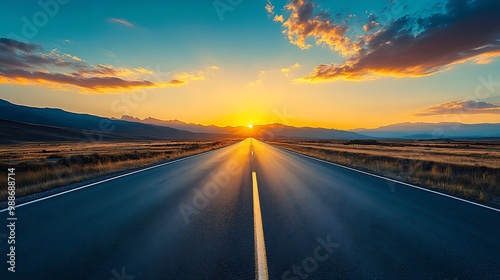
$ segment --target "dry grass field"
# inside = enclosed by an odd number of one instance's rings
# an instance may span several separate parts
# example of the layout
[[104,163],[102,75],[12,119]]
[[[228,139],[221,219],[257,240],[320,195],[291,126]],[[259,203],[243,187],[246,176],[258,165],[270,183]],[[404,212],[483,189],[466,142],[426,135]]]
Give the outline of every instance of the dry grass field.
[[466,198],[500,205],[500,142],[434,141],[387,141],[362,140],[358,141],[277,141],[271,143],[286,149],[336,163],[357,168],[392,178]]
[[[174,141],[164,142],[135,142],[113,143],[102,142],[96,143],[62,143],[5,145],[0,146],[0,176],[5,179],[7,175],[7,168],[16,168],[16,198],[71,184],[119,172],[196,154],[230,145],[237,141],[225,140],[223,141],[194,141],[178,142]],[[0,191],[0,202],[7,199],[6,187]]]

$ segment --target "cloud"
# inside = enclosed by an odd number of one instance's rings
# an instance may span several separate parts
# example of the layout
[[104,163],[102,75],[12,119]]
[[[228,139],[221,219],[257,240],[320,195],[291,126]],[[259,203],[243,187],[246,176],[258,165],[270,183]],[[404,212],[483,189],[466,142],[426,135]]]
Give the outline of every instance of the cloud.
[[426,108],[416,113],[415,116],[430,116],[434,115],[455,114],[500,114],[500,105],[485,102],[471,101],[461,101],[459,102],[455,101],[451,101]]
[[[350,39],[345,36],[348,29],[345,25],[339,24],[335,24],[328,12],[324,10],[315,13],[316,4],[309,0],[292,0],[283,8],[288,15],[286,21],[284,15],[274,15],[274,10],[268,11],[270,16],[274,16],[273,20],[282,23],[283,32],[288,38],[290,42],[302,49],[309,49],[312,45],[307,42],[307,38],[313,38],[317,45],[327,45],[333,51],[339,52],[343,55],[347,55],[354,54],[358,49],[357,45],[353,43]],[[269,3],[267,5],[273,5]]]
[[132,27],[130,28],[134,27],[134,24],[133,24],[127,20],[126,19],[112,18],[108,18],[108,21],[111,22],[116,23],[127,26],[128,27]]
[[275,14],[274,10],[275,6],[269,1],[268,1],[265,7],[265,9],[270,16],[274,15]]
[[[46,53],[40,45],[25,43],[6,38],[0,38],[0,83],[42,85],[52,88],[65,89],[72,89],[77,88],[81,92],[103,92],[131,90],[139,88],[151,88],[185,84],[188,82],[175,77],[164,82],[160,80],[152,82],[145,78],[154,76],[153,72],[144,68],[129,68],[98,64],[93,66],[77,56],[66,54],[62,54],[56,49]],[[195,79],[184,77],[189,81]]]
[[271,0],[268,0],[266,5],[265,8],[266,12],[267,12],[269,17],[273,19],[273,21],[278,22],[284,23],[284,19],[282,15],[276,15],[275,10],[274,12],[275,6],[269,1]]
[[373,30],[379,26],[380,25],[375,14],[370,14],[368,18],[368,22],[363,26],[363,30],[366,32],[369,32]]
[[289,13],[288,17],[283,23],[284,32],[292,43],[303,49],[311,47],[305,40],[312,37],[317,45],[325,44],[343,56],[345,62],[338,64],[321,64],[310,74],[300,80],[310,82],[375,79],[382,76],[399,77],[422,77],[449,70],[458,64],[468,62],[483,64],[489,63],[500,55],[500,18],[498,14],[500,7],[500,0],[448,0],[442,11],[435,11],[422,15],[403,15],[386,23],[381,23],[375,14],[370,14],[363,28],[364,33],[349,40],[348,35],[352,33],[354,26],[348,27],[349,17],[347,17],[338,24],[334,24],[331,16],[324,10],[314,13],[319,8],[310,0],[291,0],[285,8]]
[[75,77],[69,74],[57,73],[48,73],[40,71],[36,72],[31,72],[23,70],[18,70],[14,71],[11,71],[7,74],[0,72],[0,83],[11,83],[13,80],[21,83],[30,84],[34,81],[38,84],[53,83],[61,85],[70,85],[97,91],[114,90],[116,89],[154,87],[154,83],[147,81],[130,81],[115,77],[91,77],[87,78],[79,77]]
[[203,71],[199,71],[195,72],[181,72],[174,75],[174,79],[185,81],[195,81],[204,80],[206,79],[205,74]]
[[72,56],[69,54],[64,54],[64,56],[65,56],[72,59],[76,61],[83,61],[83,60],[76,56]]
[[283,23],[284,21],[284,19],[282,15],[276,15],[275,17],[274,15],[273,21]]
[[291,77],[292,75],[291,76],[290,72],[301,67],[302,66],[298,63],[295,63],[295,64],[289,67],[287,67],[281,68],[281,72],[287,77]]
[[207,67],[206,69],[199,71],[185,72],[181,72],[175,73],[173,76],[175,81],[176,80],[183,81],[183,82],[192,81],[197,81],[206,80],[209,75],[213,75],[215,70],[216,71],[220,69],[218,66],[212,65],[214,66]]
[[183,85],[187,83],[187,82],[179,80],[174,79],[170,81],[165,84],[172,85]]

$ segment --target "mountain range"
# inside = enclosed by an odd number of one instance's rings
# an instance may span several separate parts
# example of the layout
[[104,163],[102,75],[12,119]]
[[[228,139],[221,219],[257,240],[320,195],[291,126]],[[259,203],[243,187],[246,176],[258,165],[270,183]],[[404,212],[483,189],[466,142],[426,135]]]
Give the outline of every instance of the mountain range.
[[55,108],[41,108],[18,105],[0,99],[0,143],[63,141],[124,141],[147,140],[193,140],[253,137],[265,139],[335,140],[370,139],[378,138],[419,139],[459,139],[500,138],[500,124],[428,123],[400,123],[373,129],[357,129],[349,131],[323,128],[303,127],[295,127],[281,124],[255,125],[251,129],[245,126],[230,127],[232,126],[221,127],[213,125],[203,125],[183,122],[179,120],[162,120],[151,118],[141,119],[125,115],[119,119],[74,113]]
[[[356,129],[348,131],[321,128],[301,127],[295,127],[278,124],[259,126],[254,126],[254,128],[265,130],[269,130],[281,138],[312,139],[364,139],[368,138],[393,139],[470,139],[493,138],[500,138],[500,123],[488,124],[465,124],[457,122],[426,123],[420,122],[414,123],[406,122],[404,123],[399,123],[372,129]],[[212,125],[206,126],[198,124],[188,123],[177,120],[161,120],[149,117],[144,119],[123,115],[120,120],[170,127],[195,132],[225,134],[238,134],[238,131],[246,130],[246,127],[220,127]]]
[[8,143],[48,141],[117,141],[148,140],[204,140],[230,138],[257,137],[265,139],[276,139],[280,138],[317,140],[324,139],[362,139],[366,137],[353,132],[332,129],[316,128],[299,128],[277,124],[255,126],[251,129],[247,127],[228,127],[206,126],[184,123],[180,121],[161,121],[150,118],[146,121],[127,116],[120,119],[107,118],[88,114],[81,114],[69,112],[56,108],[39,108],[13,104],[5,100],[0,99],[0,133],[2,137],[0,143]]
[[198,124],[188,123],[177,120],[161,120],[149,117],[141,120],[141,119],[126,115],[124,115],[119,119],[127,121],[169,127],[193,132],[215,134],[222,134],[240,136],[250,133],[256,137],[268,138],[303,139],[317,140],[324,139],[337,139],[341,140],[356,139],[363,139],[368,137],[354,132],[333,129],[304,127],[296,127],[280,124],[279,123],[263,125],[254,125],[251,131],[245,126],[238,126],[234,127],[230,126],[222,127],[211,125],[207,126]]
[[39,108],[17,105],[4,100],[0,100],[0,126],[2,138],[1,143],[12,143],[30,141],[34,142],[41,141],[93,141],[108,140],[112,141],[127,140],[172,140],[176,139],[183,140],[210,139],[216,138],[218,136],[190,132],[167,127],[157,126],[111,119],[87,114],[80,114],[68,112],[60,109],[50,108]]
[[419,122],[417,123],[411,123],[405,122],[381,127],[374,129],[357,129],[352,131],[373,138],[390,138],[413,139],[470,139],[493,138],[500,138],[500,123],[467,124],[456,122],[426,123]]

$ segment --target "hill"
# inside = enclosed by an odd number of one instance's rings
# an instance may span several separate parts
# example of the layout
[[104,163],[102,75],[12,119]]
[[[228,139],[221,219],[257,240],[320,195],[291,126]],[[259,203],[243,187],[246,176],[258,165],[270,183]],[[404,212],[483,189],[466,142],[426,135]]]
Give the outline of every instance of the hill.
[[291,139],[314,140],[330,140],[334,139],[338,140],[351,139],[365,139],[367,137],[354,132],[332,129],[305,127],[296,127],[279,124],[257,125],[250,130],[248,127],[242,126],[233,127],[229,126],[223,127],[212,125],[207,126],[198,124],[188,123],[177,120],[160,120],[149,117],[141,120],[141,119],[130,116],[124,115],[121,120],[164,126],[195,132],[203,133],[224,134],[236,137],[257,137],[265,139]]
[[213,139],[221,136],[219,135],[203,134],[190,132],[167,127],[117,120],[86,114],[79,114],[53,108],[39,108],[16,105],[4,100],[0,100],[0,120],[4,120],[1,124],[3,131],[3,137],[13,139],[7,141],[26,140],[31,139],[31,141],[62,141],[62,139],[87,139],[87,141],[96,140],[189,140]]
[[427,123],[410,123],[406,122],[384,126],[374,129],[357,129],[352,131],[371,137],[382,138],[422,139],[441,139],[445,138],[454,139],[470,139],[493,138],[500,138],[500,123],[492,124],[487,123],[481,124],[466,124],[455,122]]

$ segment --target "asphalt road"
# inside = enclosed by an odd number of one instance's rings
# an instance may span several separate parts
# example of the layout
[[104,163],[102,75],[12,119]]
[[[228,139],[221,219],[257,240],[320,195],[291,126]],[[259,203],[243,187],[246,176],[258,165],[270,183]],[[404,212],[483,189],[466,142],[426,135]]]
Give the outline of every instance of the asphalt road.
[[[6,226],[0,228],[1,264],[0,279],[114,279],[118,280],[169,279],[356,279],[500,279],[500,212],[451,198],[340,167],[282,150],[253,139],[247,139],[235,145],[146,170],[16,208],[16,273],[8,272]],[[5,210],[0,216],[2,223],[8,224]]]

